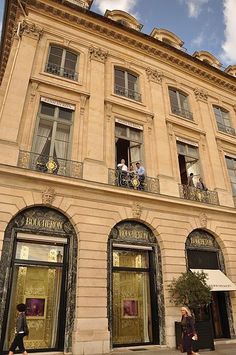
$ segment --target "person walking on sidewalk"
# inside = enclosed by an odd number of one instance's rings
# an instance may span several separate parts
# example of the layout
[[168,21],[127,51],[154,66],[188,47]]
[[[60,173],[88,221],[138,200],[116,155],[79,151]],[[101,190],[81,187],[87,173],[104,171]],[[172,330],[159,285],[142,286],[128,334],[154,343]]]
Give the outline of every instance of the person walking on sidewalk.
[[17,308],[18,314],[16,321],[15,333],[15,337],[10,347],[9,351],[9,355],[13,355],[17,347],[19,348],[20,352],[24,355],[28,355],[26,350],[24,346],[24,343],[23,338],[29,334],[28,326],[27,324],[25,312],[26,310],[26,305],[22,303],[18,304],[16,308]]
[[181,307],[181,313],[182,317],[181,318],[182,338],[182,344],[183,352],[187,352],[188,355],[197,355],[198,353],[193,352],[192,348],[192,344],[193,340],[197,340],[197,336],[194,324],[194,320],[189,309],[186,307]]

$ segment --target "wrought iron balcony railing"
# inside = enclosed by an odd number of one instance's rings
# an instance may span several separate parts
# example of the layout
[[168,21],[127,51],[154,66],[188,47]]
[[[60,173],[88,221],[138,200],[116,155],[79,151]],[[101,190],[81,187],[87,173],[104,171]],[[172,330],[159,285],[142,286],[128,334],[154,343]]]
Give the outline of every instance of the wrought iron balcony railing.
[[228,133],[228,134],[236,136],[234,135],[236,135],[235,130],[235,129],[229,126],[227,126],[219,122],[217,122],[218,130],[222,132]]
[[193,120],[193,116],[192,112],[189,111],[178,106],[176,106],[172,105],[171,108],[172,113],[177,114],[175,115],[181,116],[188,119]]
[[133,100],[141,102],[141,95],[140,93],[130,89],[126,89],[125,87],[117,85],[115,85],[115,94],[122,96],[124,96]]
[[219,205],[218,195],[216,191],[209,191],[211,190],[203,191],[201,190],[196,188],[196,187],[179,184],[180,197],[184,199],[206,203],[217,205]]
[[108,172],[108,183],[111,185],[129,189],[134,190],[144,191],[158,194],[160,193],[159,180],[158,178],[147,177],[147,176],[140,177],[135,173],[128,173],[113,169],[109,169]]
[[71,69],[63,67],[61,67],[56,64],[51,63],[47,63],[45,69],[45,70],[47,73],[59,76],[72,80],[77,81],[78,79],[78,73]]
[[81,179],[83,171],[83,164],[80,162],[68,160],[52,157],[46,155],[42,155],[35,153],[21,150],[19,154],[18,162],[18,166],[22,168],[28,169],[50,174],[71,177]]

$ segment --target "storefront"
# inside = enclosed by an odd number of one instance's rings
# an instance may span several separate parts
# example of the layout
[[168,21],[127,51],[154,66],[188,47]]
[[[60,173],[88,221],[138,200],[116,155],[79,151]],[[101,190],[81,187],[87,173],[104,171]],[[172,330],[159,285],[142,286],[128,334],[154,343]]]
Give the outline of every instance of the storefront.
[[0,311],[1,348],[6,352],[14,335],[16,312],[16,305],[20,303],[27,303],[27,317],[29,329],[29,336],[25,339],[26,349],[43,350],[64,350],[69,351],[71,347],[75,308],[75,295],[77,248],[77,239],[73,227],[67,218],[58,211],[45,207],[34,207],[23,211],[12,220],[6,229],[3,246],[0,274],[0,289],[2,300]]
[[204,230],[196,229],[188,236],[186,244],[186,249],[188,265],[189,269],[196,272],[203,270],[207,276],[207,284],[211,287],[212,293],[212,302],[210,307],[206,308],[201,316],[202,319],[211,319],[212,326],[213,330],[214,338],[230,338],[234,336],[233,320],[231,303],[229,291],[236,291],[236,286],[225,274],[225,267],[223,254],[219,245],[213,236]]
[[161,263],[160,251],[155,237],[151,230],[143,224],[133,221],[125,221],[117,224],[112,230],[110,234],[108,251],[110,264],[108,268],[109,272],[109,282],[108,286],[109,294],[109,323],[111,334],[111,342],[113,347],[146,344],[160,344],[164,336],[162,330],[164,326],[163,322],[164,318]]

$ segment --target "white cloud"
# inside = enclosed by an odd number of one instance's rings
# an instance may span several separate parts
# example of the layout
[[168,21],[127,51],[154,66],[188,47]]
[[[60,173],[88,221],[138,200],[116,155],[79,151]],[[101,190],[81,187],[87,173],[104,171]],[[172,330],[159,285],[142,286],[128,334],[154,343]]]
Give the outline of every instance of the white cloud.
[[235,13],[236,15],[236,1],[234,0],[223,0],[224,5],[224,9],[225,35],[225,40],[222,46],[223,52],[221,55],[221,59],[228,64],[235,64],[236,62],[236,44],[235,40],[236,28]]
[[204,42],[205,38],[204,39],[204,34],[202,31],[198,36],[191,41],[191,45],[196,47],[199,48],[201,47]]
[[117,10],[121,10],[131,13],[138,1],[139,0],[95,0],[94,5],[99,9],[101,13],[104,13],[108,8],[108,10],[112,10],[116,9]]
[[208,0],[179,0],[181,4],[182,3],[183,3],[187,6],[188,12],[189,17],[193,18],[197,18],[199,15],[202,9],[202,6],[208,3],[210,1]]

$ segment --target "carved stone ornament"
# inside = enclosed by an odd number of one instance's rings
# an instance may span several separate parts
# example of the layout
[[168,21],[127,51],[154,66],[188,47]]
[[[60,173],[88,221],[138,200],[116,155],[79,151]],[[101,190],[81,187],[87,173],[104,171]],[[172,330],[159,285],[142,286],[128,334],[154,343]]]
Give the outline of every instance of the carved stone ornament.
[[104,51],[104,50],[100,48],[96,48],[92,46],[90,46],[89,50],[90,56],[90,60],[96,60],[101,62],[104,63],[108,56],[108,51]]
[[24,35],[35,39],[38,40],[39,40],[43,33],[43,29],[37,25],[33,23],[23,20],[22,23],[19,23],[15,26],[14,31],[14,35],[19,36],[21,36],[20,37]]
[[42,203],[46,205],[52,205],[53,202],[55,198],[55,190],[53,188],[49,187],[47,187],[42,193]]
[[205,101],[205,103],[208,99],[208,94],[205,90],[197,88],[195,88],[194,91],[195,96],[197,100]]
[[105,108],[106,106],[106,113],[107,121],[110,122],[112,117],[112,104],[108,102],[107,101]]
[[132,211],[133,218],[138,219],[142,218],[141,217],[142,211],[142,205],[140,203],[136,202],[133,204]]
[[149,81],[153,81],[157,83],[161,83],[162,81],[162,75],[163,77],[162,73],[161,73],[154,69],[151,69],[149,66],[146,70],[146,73]]
[[200,225],[202,228],[206,228],[207,226],[207,216],[203,211],[201,214],[200,212],[199,219]]
[[85,95],[80,95],[80,111],[81,115],[83,115],[85,111],[85,107],[87,99],[87,96]]

